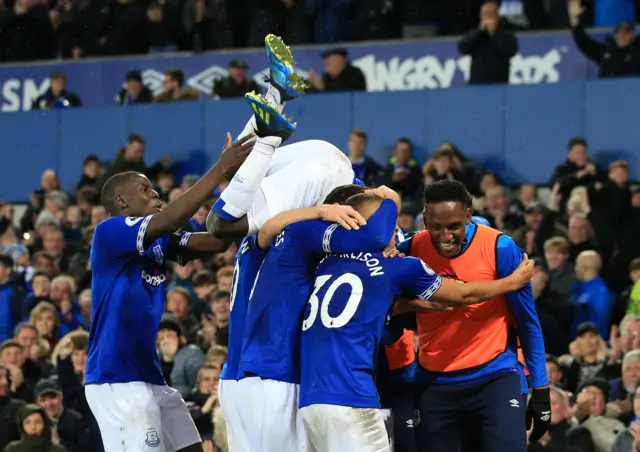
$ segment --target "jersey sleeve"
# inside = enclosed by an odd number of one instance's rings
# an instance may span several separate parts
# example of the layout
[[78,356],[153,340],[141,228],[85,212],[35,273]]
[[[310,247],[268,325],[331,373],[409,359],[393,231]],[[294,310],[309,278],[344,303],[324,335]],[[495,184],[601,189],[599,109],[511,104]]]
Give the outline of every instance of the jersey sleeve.
[[99,224],[95,232],[92,247],[100,251],[101,254],[113,257],[119,257],[128,254],[135,253],[144,254],[145,250],[144,241],[146,231],[152,215],[144,217],[129,217],[119,216],[109,218]]
[[181,231],[163,238],[163,244],[166,250],[167,259],[175,262],[179,265],[184,265],[189,261],[188,246],[189,241],[193,233],[186,231]]
[[366,225],[357,230],[346,230],[335,223],[331,224],[320,220],[317,221],[324,226],[320,235],[317,229],[315,234],[308,237],[307,245],[311,251],[319,253],[335,254],[365,251],[381,251],[387,246],[395,232],[397,221],[397,206],[392,200],[384,200],[379,208],[369,219]]
[[396,267],[400,289],[404,292],[408,292],[415,295],[422,300],[428,300],[436,293],[441,286],[442,282],[442,277],[440,276],[419,258],[410,257],[400,258],[403,265]]
[[398,243],[396,247],[398,251],[408,256],[411,254],[411,249],[413,237],[413,235],[412,235],[407,238],[407,236],[405,236],[405,240],[404,240],[399,243]]
[[[536,311],[531,284],[527,284],[526,286],[517,291],[507,293],[506,298],[513,312],[516,325],[517,334],[521,344],[527,369],[530,373],[533,387],[544,386],[548,384],[544,343],[540,322]],[[497,277],[503,278],[513,273],[522,261],[523,253],[510,236],[503,235],[498,238],[496,250],[497,254]]]

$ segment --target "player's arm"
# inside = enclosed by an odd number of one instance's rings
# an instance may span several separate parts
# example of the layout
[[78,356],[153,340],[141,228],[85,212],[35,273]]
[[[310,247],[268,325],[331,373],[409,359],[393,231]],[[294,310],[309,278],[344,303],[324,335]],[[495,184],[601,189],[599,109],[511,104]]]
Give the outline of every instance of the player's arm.
[[[195,184],[160,212],[152,216],[148,222],[144,236],[144,243],[145,247],[159,238],[177,231],[185,225],[223,180],[228,171],[238,166],[244,161],[251,151],[253,144],[248,141],[252,138],[248,136],[229,146],[222,153],[217,163]],[[209,241],[207,245],[212,245],[213,241]]]
[[311,252],[320,253],[347,253],[367,251],[376,252],[382,251],[388,244],[395,232],[397,221],[397,205],[391,199],[385,199],[377,210],[359,230],[348,230],[339,227],[337,223],[332,224],[327,227],[326,223],[322,224],[317,227],[310,228],[310,232],[306,237],[305,245]]
[[185,231],[179,231],[167,237],[167,258],[181,265],[185,264],[189,261],[200,258],[204,258],[213,253],[223,252],[227,250],[233,241],[229,240],[218,239],[205,232],[194,233]]
[[366,223],[363,217],[354,209],[350,206],[328,205],[323,205],[307,208],[294,209],[279,214],[269,220],[263,225],[258,234],[258,246],[262,249],[267,249],[275,237],[283,231],[288,225],[308,220],[320,219],[332,222],[338,224],[347,230],[357,230]]
[[[531,284],[527,284],[518,290],[507,292],[506,298],[513,312],[517,331],[525,359],[525,363],[530,373],[533,388],[547,387],[548,383],[545,353],[543,337],[539,319],[535,307]],[[523,255],[521,250],[509,236],[503,235],[498,238],[497,249],[497,271],[499,278],[512,273],[518,267]]]
[[237,220],[231,221],[220,218],[212,209],[208,215],[206,221],[206,228],[209,234],[220,239],[236,239],[247,236],[249,229],[249,224],[247,216],[244,216]]

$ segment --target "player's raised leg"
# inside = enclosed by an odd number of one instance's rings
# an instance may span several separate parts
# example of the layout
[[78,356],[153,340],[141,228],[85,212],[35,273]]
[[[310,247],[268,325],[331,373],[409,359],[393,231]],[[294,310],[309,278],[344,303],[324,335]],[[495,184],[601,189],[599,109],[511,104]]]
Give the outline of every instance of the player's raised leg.
[[[267,52],[269,63],[269,75],[270,85],[265,97],[270,103],[276,107],[279,112],[283,111],[286,102],[295,98],[304,93],[305,87],[304,79],[295,72],[295,64],[294,59],[289,47],[277,36],[270,34],[265,39],[265,45]],[[255,119],[252,116],[237,139],[239,139],[252,133],[257,127]]]
[[[253,110],[256,127],[255,132],[258,136],[252,152],[244,163],[238,170],[227,188],[223,192],[213,208],[214,215],[210,215],[207,221],[208,229],[211,233],[212,222],[216,217],[232,224],[246,215],[256,201],[256,196],[259,192],[260,186],[268,170],[277,147],[294,133],[296,125],[289,120],[261,95],[250,93],[245,98]],[[256,232],[258,228],[250,215],[247,219],[249,233]]]

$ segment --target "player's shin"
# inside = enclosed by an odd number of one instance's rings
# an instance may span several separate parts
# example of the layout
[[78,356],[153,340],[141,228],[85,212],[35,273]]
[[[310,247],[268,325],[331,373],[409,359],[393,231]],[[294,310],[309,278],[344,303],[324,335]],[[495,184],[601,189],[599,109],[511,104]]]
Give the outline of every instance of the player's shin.
[[261,184],[270,166],[271,159],[282,140],[277,137],[265,137],[263,138],[258,138],[252,152],[235,174],[228,187],[224,190],[219,199],[214,205],[213,209],[218,216],[224,220],[229,221],[234,221],[241,218],[247,214],[253,204]]

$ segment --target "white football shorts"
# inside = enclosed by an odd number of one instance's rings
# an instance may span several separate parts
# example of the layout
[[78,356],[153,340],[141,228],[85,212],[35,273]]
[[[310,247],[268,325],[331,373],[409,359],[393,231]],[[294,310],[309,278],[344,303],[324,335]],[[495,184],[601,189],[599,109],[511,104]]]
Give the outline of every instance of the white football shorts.
[[236,388],[236,399],[240,422],[243,428],[241,433],[234,431],[234,435],[242,434],[247,443],[249,450],[240,452],[314,452],[313,448],[307,437],[298,409],[299,386],[294,384],[262,379],[258,377],[249,377],[238,381]]
[[172,452],[201,442],[200,436],[182,397],[178,391],[170,387],[154,385],[142,382],[87,385],[85,391],[88,404],[96,419],[102,436],[105,452]]
[[390,445],[381,410],[373,408],[355,408],[335,405],[321,404],[314,404],[300,409],[301,416],[309,438],[317,452],[390,452]]
[[353,183],[354,174],[350,160],[337,147],[325,141],[317,140],[310,140],[296,143],[278,148],[272,158],[270,167],[260,186],[260,192],[250,210],[249,214],[255,224],[260,228],[269,219],[282,212],[293,209],[315,206],[322,203],[328,194],[336,187]]
[[238,381],[234,380],[221,380],[219,382],[218,396],[221,409],[225,419],[229,452],[248,452],[249,448],[242,433],[243,429],[240,420],[238,409],[238,405],[236,393],[237,391]]

